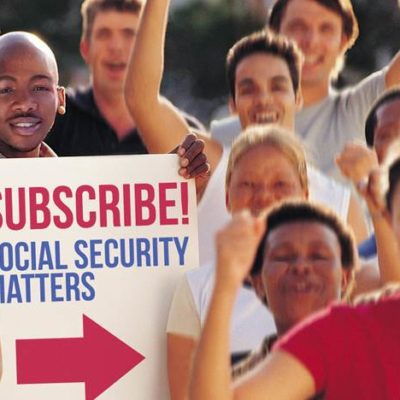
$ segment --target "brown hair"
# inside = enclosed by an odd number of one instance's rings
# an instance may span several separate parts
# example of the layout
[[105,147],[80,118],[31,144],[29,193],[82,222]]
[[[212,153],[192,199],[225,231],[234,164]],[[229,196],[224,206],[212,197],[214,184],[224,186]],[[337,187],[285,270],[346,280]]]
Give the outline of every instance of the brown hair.
[[235,95],[235,76],[237,67],[240,62],[247,57],[256,53],[265,53],[282,58],[287,64],[290,74],[294,91],[297,96],[300,84],[300,77],[302,61],[302,55],[295,43],[281,35],[279,35],[267,30],[263,30],[244,37],[234,44],[228,52],[226,60],[226,73],[230,94],[234,101]]
[[[343,32],[347,38],[347,49],[351,48],[355,42],[359,34],[359,29],[357,20],[350,0],[313,0],[322,6],[331,10],[340,16],[342,20]],[[270,29],[277,33],[280,32],[280,28],[283,17],[290,0],[276,0],[270,14],[269,21],[269,25]]]
[[81,37],[85,40],[89,40],[91,35],[94,22],[96,16],[98,12],[107,11],[112,10],[120,12],[129,12],[135,14],[140,14],[143,4],[141,1],[137,0],[84,0],[81,6],[82,28],[82,33]]

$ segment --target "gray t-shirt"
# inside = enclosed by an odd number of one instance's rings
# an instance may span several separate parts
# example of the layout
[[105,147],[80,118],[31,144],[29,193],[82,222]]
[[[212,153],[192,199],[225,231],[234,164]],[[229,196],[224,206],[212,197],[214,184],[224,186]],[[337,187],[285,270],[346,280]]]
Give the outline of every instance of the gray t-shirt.
[[[385,89],[385,68],[367,77],[356,85],[341,91],[331,89],[328,96],[317,104],[304,108],[296,114],[295,125],[296,131],[302,140],[314,165],[324,173],[340,178],[340,174],[335,164],[335,156],[342,150],[345,143],[350,142],[357,138],[365,142],[364,124],[368,112],[374,102]],[[213,121],[210,128],[212,136],[229,146],[241,130],[239,119],[232,116],[219,121]]]
[[369,76],[356,85],[341,91],[330,90],[328,97],[316,104],[302,109],[296,116],[295,123],[296,131],[302,139],[315,165],[323,172],[340,178],[339,172],[334,161],[336,156],[343,148],[346,143],[359,139],[365,142],[365,119],[373,103],[385,89],[385,70],[381,70]]

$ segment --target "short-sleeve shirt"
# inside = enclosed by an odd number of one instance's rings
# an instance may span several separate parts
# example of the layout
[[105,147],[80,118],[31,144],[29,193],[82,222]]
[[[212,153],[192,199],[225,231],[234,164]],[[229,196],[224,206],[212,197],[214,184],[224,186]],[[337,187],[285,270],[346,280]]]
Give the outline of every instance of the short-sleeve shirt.
[[357,139],[365,142],[365,123],[366,117],[373,103],[383,92],[385,88],[385,69],[369,76],[356,85],[340,91],[330,88],[328,96],[321,101],[311,106],[305,107],[296,114],[295,121],[296,131],[303,141],[315,165],[324,173],[341,178],[339,171],[334,162],[336,155],[342,150],[346,143],[351,142]]
[[[304,108],[295,115],[295,131],[300,137],[309,154],[310,159],[317,168],[326,174],[342,179],[335,162],[335,157],[343,148],[346,143],[358,139],[365,141],[365,121],[368,113],[373,104],[385,89],[385,78],[386,68],[385,68],[370,75],[355,85],[340,91],[330,88],[328,96],[319,102]],[[239,120],[237,116],[232,116],[218,121],[212,121],[210,128],[212,136],[226,145],[230,145],[241,129]]]
[[302,323],[277,343],[275,349],[284,350],[298,359],[307,369],[313,377],[317,392],[324,392],[326,400],[349,399],[377,400],[375,399],[396,400],[400,399],[400,381],[399,377],[400,365],[400,296],[398,294],[375,303],[365,304],[352,307],[343,305],[332,307],[314,316]]

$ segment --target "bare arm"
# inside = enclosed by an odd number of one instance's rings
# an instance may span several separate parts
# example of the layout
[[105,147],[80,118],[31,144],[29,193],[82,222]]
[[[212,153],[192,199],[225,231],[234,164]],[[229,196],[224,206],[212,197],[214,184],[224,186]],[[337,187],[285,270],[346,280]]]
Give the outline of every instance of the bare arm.
[[386,88],[390,88],[396,85],[400,85],[400,52],[398,52],[393,58],[390,63],[389,66],[388,70],[386,73],[385,80]]
[[356,241],[358,244],[367,239],[368,235],[368,231],[363,210],[358,200],[354,194],[351,194],[347,219],[348,224],[350,225],[353,230]]
[[190,387],[190,400],[261,400],[270,399],[279,400],[290,399],[297,400],[309,398],[315,391],[315,386],[313,378],[309,371],[296,359],[288,353],[281,351],[271,354],[255,373],[238,380],[236,388],[231,385],[231,374],[229,358],[229,333],[230,319],[237,291],[250,270],[259,241],[265,228],[264,218],[255,218],[244,212],[234,216],[231,222],[217,235],[217,262],[216,279],[209,310],[196,353]]
[[[145,5],[139,30],[128,68],[125,89],[126,101],[128,108],[132,114],[146,146],[151,153],[167,153],[183,140],[189,130],[189,126],[176,108],[167,100],[160,96],[160,87],[163,73],[164,57],[164,46],[168,13],[169,0],[148,0]],[[219,161],[222,151],[221,145],[204,134],[205,150],[212,172]]]
[[250,269],[260,239],[264,229],[264,219],[255,219],[247,211],[234,216],[231,222],[217,234],[217,254],[216,279],[207,317],[196,354],[190,388],[190,400],[225,400],[234,398],[231,386],[231,379],[229,345],[229,332],[231,316],[237,292],[241,286]]
[[270,399],[279,400],[284,400],[288,399],[295,400],[302,400],[309,399],[315,392],[315,387],[314,380],[310,372],[295,358],[288,353],[281,351],[275,351],[269,355],[265,362],[254,375],[246,376],[244,380],[239,383],[234,392],[234,400],[266,400]]
[[396,281],[400,281],[400,277],[399,250],[397,246],[395,235],[389,221],[388,213],[383,202],[383,197],[381,193],[381,175],[375,151],[359,143],[347,145],[337,159],[338,164],[344,175],[351,180],[365,200],[367,204],[372,220],[374,227],[377,245],[380,275],[379,283],[371,281],[371,289],[377,284],[382,285],[389,282]]
[[196,344],[196,340],[191,337],[168,333],[167,338],[168,377],[169,383],[171,400],[186,400],[188,393],[188,387],[191,368],[193,355]]

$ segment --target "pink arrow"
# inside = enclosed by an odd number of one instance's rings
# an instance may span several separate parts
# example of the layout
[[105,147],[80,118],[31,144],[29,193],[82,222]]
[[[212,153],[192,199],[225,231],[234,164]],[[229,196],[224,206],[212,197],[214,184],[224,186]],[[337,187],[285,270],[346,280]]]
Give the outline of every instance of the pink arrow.
[[33,339],[16,340],[17,384],[60,383],[85,382],[86,400],[93,400],[101,394],[128,372],[146,358],[89,318],[83,314],[83,338]]

